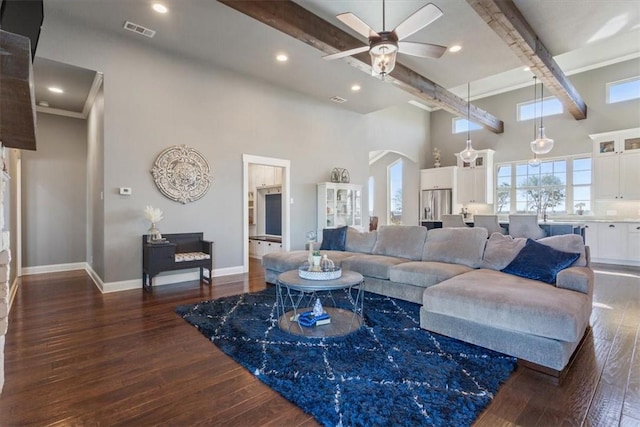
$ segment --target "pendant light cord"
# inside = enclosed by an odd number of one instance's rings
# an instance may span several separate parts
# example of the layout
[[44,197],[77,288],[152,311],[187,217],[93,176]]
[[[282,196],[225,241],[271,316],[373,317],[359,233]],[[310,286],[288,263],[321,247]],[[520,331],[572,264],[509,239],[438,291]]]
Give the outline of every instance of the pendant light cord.
[[543,126],[543,89],[543,84],[541,80],[541,100],[540,98],[541,106],[541,120],[540,127],[542,130]]
[[533,75],[534,83],[534,141],[537,137],[537,128],[538,130],[537,121],[537,76]]
[[383,29],[383,32],[386,31],[385,18],[385,0],[382,0],[383,6],[383,21],[382,25]]
[[467,141],[470,140],[470,82],[468,82],[467,104]]

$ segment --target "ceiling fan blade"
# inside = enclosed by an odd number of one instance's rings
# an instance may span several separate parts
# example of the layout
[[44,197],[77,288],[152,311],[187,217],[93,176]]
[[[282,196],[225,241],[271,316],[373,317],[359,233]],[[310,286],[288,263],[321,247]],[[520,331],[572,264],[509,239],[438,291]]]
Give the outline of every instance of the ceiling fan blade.
[[351,12],[337,15],[336,18],[358,33],[367,38],[374,36],[375,38],[379,34],[375,31],[367,24]]
[[443,12],[438,7],[431,3],[429,3],[414,13],[397,26],[394,31],[399,40],[406,38],[428,25],[443,15]]
[[330,60],[337,59],[349,56],[363,52],[367,51],[369,50],[369,46],[363,46],[361,47],[352,49],[324,56],[322,58],[326,60]]
[[434,44],[424,43],[406,42],[402,41],[398,43],[399,52],[405,54],[421,57],[432,58],[440,58],[444,54],[447,49],[445,46],[436,45]]

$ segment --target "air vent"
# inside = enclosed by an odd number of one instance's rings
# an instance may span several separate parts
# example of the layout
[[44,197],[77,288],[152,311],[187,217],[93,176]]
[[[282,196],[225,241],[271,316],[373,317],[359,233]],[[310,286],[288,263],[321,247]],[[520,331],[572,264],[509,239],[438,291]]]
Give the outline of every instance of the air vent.
[[130,21],[126,21],[123,27],[125,29],[145,36],[151,38],[153,38],[156,32],[156,31],[150,29],[131,22]]
[[339,104],[346,102],[347,100],[339,96],[334,96],[329,99],[332,101],[337,103],[341,103]]

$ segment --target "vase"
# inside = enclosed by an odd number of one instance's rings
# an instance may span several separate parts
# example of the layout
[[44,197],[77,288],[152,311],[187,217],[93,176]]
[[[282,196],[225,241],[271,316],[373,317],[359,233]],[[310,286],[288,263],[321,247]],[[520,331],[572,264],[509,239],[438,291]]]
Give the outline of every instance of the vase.
[[149,243],[154,241],[161,240],[161,234],[159,230],[156,227],[155,223],[151,223],[151,227],[148,229],[147,234],[147,242],[150,242]]
[[315,271],[320,271],[320,266],[321,256],[317,255],[313,255],[312,258],[313,263],[312,266],[310,270]]

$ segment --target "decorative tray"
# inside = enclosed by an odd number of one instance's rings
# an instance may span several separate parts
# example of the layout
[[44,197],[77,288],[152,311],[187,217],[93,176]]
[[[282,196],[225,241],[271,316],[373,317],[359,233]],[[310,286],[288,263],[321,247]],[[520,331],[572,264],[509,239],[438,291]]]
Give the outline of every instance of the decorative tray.
[[304,279],[313,280],[331,280],[336,279],[341,277],[342,272],[341,268],[337,267],[330,269],[326,269],[322,271],[310,271],[308,265],[304,265],[306,266],[301,266],[298,270],[299,276]]

